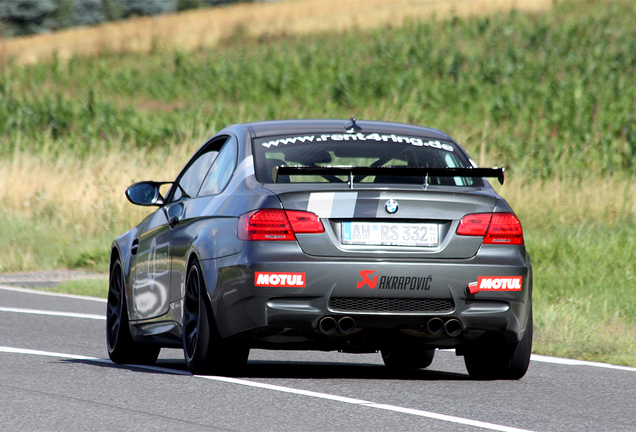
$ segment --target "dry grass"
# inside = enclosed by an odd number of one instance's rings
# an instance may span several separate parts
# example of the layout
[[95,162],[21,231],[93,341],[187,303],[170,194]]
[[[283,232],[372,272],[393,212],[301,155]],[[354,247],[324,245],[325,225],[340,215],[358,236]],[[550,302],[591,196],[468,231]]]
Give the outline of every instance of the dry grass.
[[[123,192],[128,185],[141,180],[172,180],[184,164],[204,140],[192,137],[185,144],[172,147],[170,152],[150,152],[132,149],[126,153],[114,152],[92,155],[82,161],[71,155],[54,159],[45,154],[17,153],[9,159],[0,160],[0,178],[21,180],[0,183],[0,199],[5,210],[29,217],[36,217],[53,205],[61,217],[59,222],[63,224],[79,224],[89,233],[98,233],[107,223],[110,227],[136,224],[145,210],[131,205],[125,200]],[[521,216],[525,227],[540,227],[548,220],[568,226],[573,226],[585,222],[597,222],[610,226],[628,218],[636,219],[636,196],[633,192],[633,179],[616,177],[587,179],[584,183],[574,180],[568,181],[556,179],[548,181],[527,180],[521,177],[510,177],[504,186],[494,185]],[[103,218],[114,218],[111,222]]]
[[251,37],[264,37],[288,34],[303,34],[328,31],[340,31],[353,27],[363,29],[389,25],[401,25],[405,20],[431,17],[444,18],[453,15],[460,17],[489,14],[516,9],[526,11],[544,11],[551,8],[552,0],[335,0],[290,0],[284,1],[232,5],[228,7],[189,11],[156,17],[147,17],[89,27],[77,28],[52,34],[39,35],[10,39],[0,39],[0,61],[13,60],[19,64],[28,64],[50,59],[56,52],[59,59],[67,59],[74,55],[94,55],[104,52],[150,52],[157,49],[175,49],[183,51],[190,51],[205,47],[213,47],[236,34]]
[[598,222],[609,227],[629,219],[636,220],[636,194],[634,194],[634,179],[627,177],[591,177],[583,181],[554,179],[545,181],[520,177],[516,178],[510,177],[503,186],[492,184],[495,188],[511,205],[516,211],[521,213],[525,226],[542,227],[547,220],[569,226],[577,225],[586,222]]
[[12,182],[0,182],[0,197],[5,211],[17,214],[26,219],[46,217],[54,220],[60,230],[77,226],[87,236],[94,236],[114,228],[133,227],[149,210],[131,205],[125,198],[123,193],[130,184],[142,180],[172,180],[194,151],[198,144],[178,146],[169,155],[132,149],[128,154],[94,154],[82,161],[70,155],[53,160],[44,154],[18,153],[9,160],[0,160],[0,178],[20,180]]

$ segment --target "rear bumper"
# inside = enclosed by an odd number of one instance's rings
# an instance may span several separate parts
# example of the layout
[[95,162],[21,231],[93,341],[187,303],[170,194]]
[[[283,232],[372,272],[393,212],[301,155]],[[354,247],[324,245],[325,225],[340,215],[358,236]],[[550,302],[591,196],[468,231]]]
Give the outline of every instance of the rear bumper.
[[[247,337],[285,333],[293,330],[309,339],[328,345],[331,339],[336,346],[345,335],[336,332],[328,338],[318,330],[320,320],[326,317],[341,318],[347,316],[355,320],[356,330],[344,339],[364,339],[368,345],[381,345],[397,338],[410,336],[436,347],[459,347],[485,336],[500,336],[509,342],[518,341],[523,335],[531,307],[532,273],[530,262],[523,247],[503,246],[484,247],[471,259],[435,261],[329,260],[304,255],[296,243],[287,242],[274,245],[263,242],[249,242],[240,254],[216,260],[206,260],[201,263],[205,274],[211,303],[219,330],[224,337]],[[520,289],[481,291],[472,295],[467,293],[467,285],[478,281],[480,277],[511,278],[520,282]],[[426,332],[426,325],[431,318],[461,321],[462,331],[459,336],[433,335]]]

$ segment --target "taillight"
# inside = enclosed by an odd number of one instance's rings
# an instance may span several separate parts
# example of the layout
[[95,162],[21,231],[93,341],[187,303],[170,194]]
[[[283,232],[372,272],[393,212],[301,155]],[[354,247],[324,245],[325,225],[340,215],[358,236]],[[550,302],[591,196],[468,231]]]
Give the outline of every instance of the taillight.
[[524,243],[522,228],[519,220],[513,213],[484,213],[482,214],[471,214],[466,216],[461,220],[456,232],[460,235],[477,236],[484,236],[483,244],[494,244],[523,245]]
[[302,211],[286,210],[285,213],[291,224],[294,233],[324,233],[324,228],[319,218],[316,214]]
[[461,235],[476,236],[484,236],[486,233],[489,225],[492,218],[492,213],[485,214],[472,214],[464,216],[460,222],[456,232]]
[[239,217],[238,235],[241,240],[266,241],[283,241],[296,240],[295,233],[320,233],[324,232],[324,228],[318,216],[312,213],[301,211],[274,209],[263,209],[244,214]]
[[483,242],[485,244],[500,244],[523,245],[524,241],[521,224],[517,217],[511,213],[494,213],[493,217]]

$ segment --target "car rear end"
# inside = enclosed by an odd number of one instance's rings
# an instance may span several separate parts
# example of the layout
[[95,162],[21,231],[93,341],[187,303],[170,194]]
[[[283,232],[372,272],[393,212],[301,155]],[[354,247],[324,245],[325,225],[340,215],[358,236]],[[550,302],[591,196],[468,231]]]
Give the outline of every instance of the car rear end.
[[[233,275],[221,281],[217,305],[217,320],[224,336],[236,336],[249,339],[252,346],[322,349],[363,352],[401,345],[462,349],[485,339],[516,343],[522,338],[530,312],[532,273],[519,221],[508,205],[479,174],[462,149],[447,136],[429,131],[403,131],[366,125],[360,130],[258,136],[255,132],[253,144],[257,180],[280,201],[280,207],[250,210],[239,218],[238,237],[245,242],[242,252],[218,264]],[[369,167],[368,174],[348,168]],[[304,172],[296,167],[314,168],[314,172]]]

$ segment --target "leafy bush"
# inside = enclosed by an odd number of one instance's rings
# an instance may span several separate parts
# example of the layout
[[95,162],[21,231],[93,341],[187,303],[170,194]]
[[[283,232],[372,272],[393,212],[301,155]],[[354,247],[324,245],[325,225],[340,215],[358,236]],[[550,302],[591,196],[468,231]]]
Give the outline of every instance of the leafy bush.
[[9,36],[17,36],[47,31],[55,24],[54,15],[57,9],[57,6],[54,0],[0,0],[0,19],[2,23],[1,29],[4,35]]

